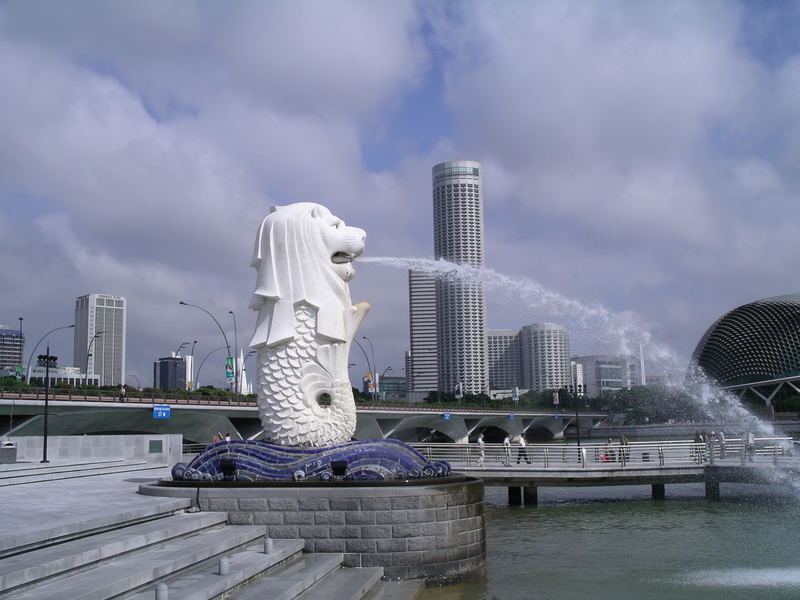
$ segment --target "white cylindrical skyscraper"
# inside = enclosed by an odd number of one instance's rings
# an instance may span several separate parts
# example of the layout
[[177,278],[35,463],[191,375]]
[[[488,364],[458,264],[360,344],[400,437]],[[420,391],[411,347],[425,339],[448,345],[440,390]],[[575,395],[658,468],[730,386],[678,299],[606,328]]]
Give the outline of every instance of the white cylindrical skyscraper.
[[[482,285],[444,277],[436,280],[438,374],[439,390],[451,393],[458,382],[465,393],[475,394],[488,392],[487,350],[486,343],[486,309]],[[435,258],[481,268],[484,264],[483,206],[480,162],[471,161],[450,161],[433,166],[433,213]]]

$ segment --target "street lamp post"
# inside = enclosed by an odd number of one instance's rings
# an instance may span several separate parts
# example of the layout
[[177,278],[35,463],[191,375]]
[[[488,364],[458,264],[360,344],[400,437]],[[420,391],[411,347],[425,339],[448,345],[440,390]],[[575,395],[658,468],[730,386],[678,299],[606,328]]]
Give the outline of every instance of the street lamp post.
[[227,348],[224,346],[213,349],[209,352],[204,358],[201,362],[196,373],[195,390],[199,388],[199,375],[203,365],[210,356],[215,352]]
[[239,371],[238,358],[239,354],[238,347],[238,339],[237,326],[235,314],[233,310],[230,310],[229,313],[233,318],[234,328],[234,372],[235,392],[236,396],[240,395],[241,391],[239,387]]
[[[225,342],[225,346],[227,350],[227,358],[232,359],[230,351],[230,345],[228,341],[227,337],[223,329],[218,321],[209,311],[204,308],[197,305],[191,304],[184,301],[179,301],[179,304],[185,306],[190,306],[198,309],[206,313],[215,323],[219,329],[222,335]],[[235,375],[235,368],[234,370],[234,377]],[[198,376],[199,374],[199,368],[198,370]]]
[[[380,394],[380,387],[384,377],[387,372],[392,371],[392,367],[391,366],[387,366],[382,373],[377,383],[378,383],[378,390]],[[383,397],[382,400],[384,399]]]
[[136,381],[137,382],[137,386],[141,391],[141,384],[139,379],[137,375],[133,373],[128,374],[129,377],[133,377]]
[[576,429],[577,445],[580,449],[580,437],[579,414],[579,407],[580,397],[582,390],[582,386],[578,385],[574,387],[571,384],[567,389],[573,397],[575,405]]
[[373,402],[377,402],[377,391],[379,383],[377,379],[377,373],[375,373],[376,365],[374,351],[374,347],[371,339],[366,336],[362,336],[362,338],[368,341],[371,349],[373,373],[373,378],[375,379],[373,387]]
[[72,325],[66,326],[58,327],[51,330],[44,334],[34,347],[29,358],[26,368],[26,383],[30,384],[30,365],[33,357],[38,347],[45,338],[52,333],[61,329],[74,328],[74,324],[70,324]]
[[85,367],[84,397],[87,398],[88,378],[88,371],[89,359],[91,356],[91,351],[92,345],[99,336],[104,334],[104,331],[100,331],[95,333],[95,334],[89,342],[87,348],[87,353]]
[[180,354],[181,350],[188,345],[188,341],[186,341],[181,343],[175,353],[176,356]]
[[[365,351],[365,350],[358,340],[354,338],[353,340],[358,346],[361,350],[364,355],[367,366],[372,378],[374,378],[375,375],[368,356]],[[373,393],[374,391],[374,380],[373,382]],[[373,395],[373,403],[374,401],[374,393]]]
[[48,428],[49,406],[49,392],[50,386],[49,373],[50,367],[54,365],[56,357],[50,355],[49,341],[47,345],[46,353],[38,362],[39,366],[45,366],[45,401],[43,418],[43,455],[41,463],[48,463],[47,455],[48,441]]

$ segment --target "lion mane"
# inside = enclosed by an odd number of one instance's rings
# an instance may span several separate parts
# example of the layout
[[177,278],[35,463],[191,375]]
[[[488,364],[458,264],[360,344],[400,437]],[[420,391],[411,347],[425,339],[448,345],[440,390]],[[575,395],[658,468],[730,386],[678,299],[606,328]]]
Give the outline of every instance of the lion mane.
[[335,218],[327,208],[315,203],[304,202],[283,206],[274,206],[261,224],[257,234],[251,266],[258,271],[255,290],[249,307],[259,312],[250,346],[255,348],[274,345],[294,339],[296,323],[295,304],[305,301],[317,309],[317,334],[335,341],[346,341],[346,332],[344,311],[351,306],[349,288],[346,281],[335,271],[331,262],[332,253],[343,248],[330,248],[323,228],[331,228],[330,220]]

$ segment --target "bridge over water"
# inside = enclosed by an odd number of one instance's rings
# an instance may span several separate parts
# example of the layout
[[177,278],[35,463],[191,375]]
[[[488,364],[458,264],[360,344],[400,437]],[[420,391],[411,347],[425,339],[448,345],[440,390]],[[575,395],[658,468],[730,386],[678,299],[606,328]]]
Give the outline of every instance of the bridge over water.
[[509,505],[537,505],[539,487],[572,487],[626,485],[651,485],[653,499],[664,499],[666,484],[705,483],[706,498],[719,499],[721,483],[752,483],[781,484],[791,480],[800,480],[800,461],[791,438],[783,437],[756,438],[755,448],[750,452],[740,439],[728,439],[724,446],[682,441],[633,442],[626,446],[597,444],[530,444],[523,450],[517,445],[508,449],[498,444],[487,444],[483,457],[477,444],[412,444],[431,461],[449,461],[455,471],[483,479],[486,485],[508,487]]
[[[217,431],[230,432],[235,439],[256,439],[263,433],[254,400],[243,398],[237,399],[194,396],[170,396],[130,395],[122,399],[107,392],[92,395],[76,390],[72,392],[49,394],[49,430],[52,435],[74,435],[98,433],[182,433],[188,442],[208,443]],[[517,438],[524,431],[530,439],[549,440],[562,438],[566,429],[579,424],[583,436],[590,435],[592,428],[607,417],[606,413],[593,412],[580,413],[578,418],[573,414],[553,411],[509,410],[476,407],[452,408],[433,407],[427,404],[409,403],[389,406],[357,406],[358,421],[355,438],[361,440],[391,437],[409,442],[432,441],[465,443],[483,431],[489,441],[500,441],[507,434]],[[41,435],[44,390],[27,393],[0,388],[0,435],[12,429],[12,435]],[[170,406],[170,419],[153,419],[153,409],[157,404]]]

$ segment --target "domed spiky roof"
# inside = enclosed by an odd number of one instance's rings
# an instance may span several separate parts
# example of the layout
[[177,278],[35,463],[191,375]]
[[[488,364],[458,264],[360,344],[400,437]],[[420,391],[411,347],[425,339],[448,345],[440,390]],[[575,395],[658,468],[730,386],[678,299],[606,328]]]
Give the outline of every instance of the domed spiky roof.
[[698,343],[692,356],[692,362],[702,368],[705,374],[723,386],[749,383],[800,374],[800,294],[789,294],[760,300],[740,306],[726,313],[708,328]]

